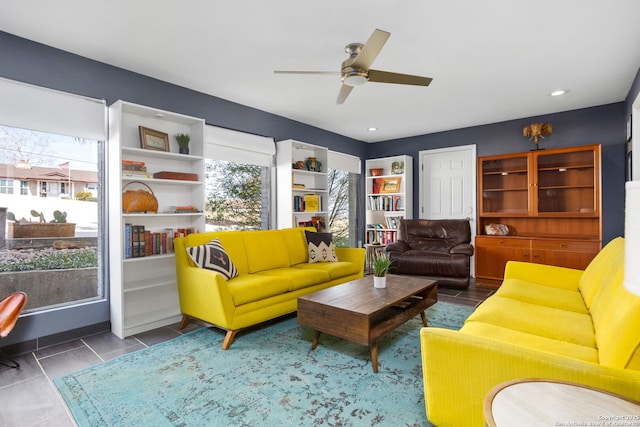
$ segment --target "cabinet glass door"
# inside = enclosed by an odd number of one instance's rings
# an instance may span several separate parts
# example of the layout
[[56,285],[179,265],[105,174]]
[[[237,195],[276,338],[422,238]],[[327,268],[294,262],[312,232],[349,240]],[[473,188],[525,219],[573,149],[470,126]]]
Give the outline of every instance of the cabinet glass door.
[[595,214],[597,209],[596,188],[596,167],[595,152],[590,150],[549,154],[538,153],[537,158],[537,213],[561,213],[585,215]]
[[514,214],[518,213],[527,214],[529,210],[529,197],[528,156],[493,159],[483,159],[481,166],[482,180],[481,213],[509,213]]

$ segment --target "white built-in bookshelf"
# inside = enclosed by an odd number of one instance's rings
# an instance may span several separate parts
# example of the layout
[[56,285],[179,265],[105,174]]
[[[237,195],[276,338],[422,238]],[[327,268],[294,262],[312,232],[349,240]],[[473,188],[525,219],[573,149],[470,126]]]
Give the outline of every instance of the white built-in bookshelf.
[[[109,109],[108,177],[109,189],[109,243],[110,265],[109,270],[111,322],[112,332],[120,338],[177,322],[180,318],[172,240],[178,232],[204,231],[204,169],[203,146],[204,120],[117,100]],[[129,190],[141,190],[153,193],[158,202],[158,213],[146,212],[124,213],[122,207],[122,192]],[[168,151],[142,148],[140,126],[168,135]],[[175,136],[178,132],[190,134],[190,154],[179,154]],[[167,172],[180,179],[170,179],[160,172]],[[161,138],[152,146],[162,148]]]
[[328,225],[328,205],[329,201],[328,184],[328,148],[317,146],[294,140],[284,140],[277,142],[277,228],[285,228],[312,225],[322,230],[326,230]]
[[400,219],[411,219],[413,211],[412,168],[412,157],[405,155],[366,160],[366,227],[365,244],[389,244],[397,239],[397,227]]

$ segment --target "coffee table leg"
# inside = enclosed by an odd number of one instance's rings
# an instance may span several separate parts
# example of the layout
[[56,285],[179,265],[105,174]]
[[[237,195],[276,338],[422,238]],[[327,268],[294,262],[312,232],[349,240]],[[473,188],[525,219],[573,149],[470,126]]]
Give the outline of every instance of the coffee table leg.
[[428,326],[428,323],[426,315],[424,311],[420,313],[423,325],[426,327]]
[[378,374],[378,353],[377,342],[373,342],[370,347],[370,351],[372,363],[373,372]]
[[313,339],[312,343],[311,350],[313,350],[317,347],[319,340],[320,335],[321,333],[320,331],[316,331],[316,332]]

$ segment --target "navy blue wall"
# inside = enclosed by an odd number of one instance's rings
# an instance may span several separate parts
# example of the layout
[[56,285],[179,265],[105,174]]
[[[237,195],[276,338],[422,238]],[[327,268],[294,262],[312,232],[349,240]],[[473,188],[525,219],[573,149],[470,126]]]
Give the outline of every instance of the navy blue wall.
[[[623,234],[624,211],[625,119],[625,103],[621,102],[602,106],[503,122],[395,140],[372,144],[368,152],[369,158],[406,154],[413,157],[414,165],[414,200],[419,200],[419,175],[418,171],[419,151],[455,146],[476,144],[478,156],[526,151],[533,149],[535,144],[522,136],[522,127],[535,122],[550,122],[554,126],[552,135],[545,137],[540,144],[540,148],[554,148],[593,144],[602,144],[603,243]],[[414,218],[419,216],[417,202],[414,206]]]

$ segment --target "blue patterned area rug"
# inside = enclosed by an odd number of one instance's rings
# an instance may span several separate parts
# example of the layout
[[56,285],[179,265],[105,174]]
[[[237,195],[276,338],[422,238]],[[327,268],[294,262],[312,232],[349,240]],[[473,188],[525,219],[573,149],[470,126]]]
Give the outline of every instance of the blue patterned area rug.
[[[372,373],[369,348],[325,334],[321,334],[319,346],[313,352],[310,347],[314,332],[297,324],[295,317],[289,317],[239,335],[227,352],[221,349],[223,334],[216,329],[202,328],[166,342],[54,379],[55,383],[79,426],[154,426],[312,426],[431,426],[425,415],[419,332],[422,324],[418,316],[379,340],[379,374]],[[474,309],[464,306],[439,302],[426,311],[430,326],[458,329]]]

